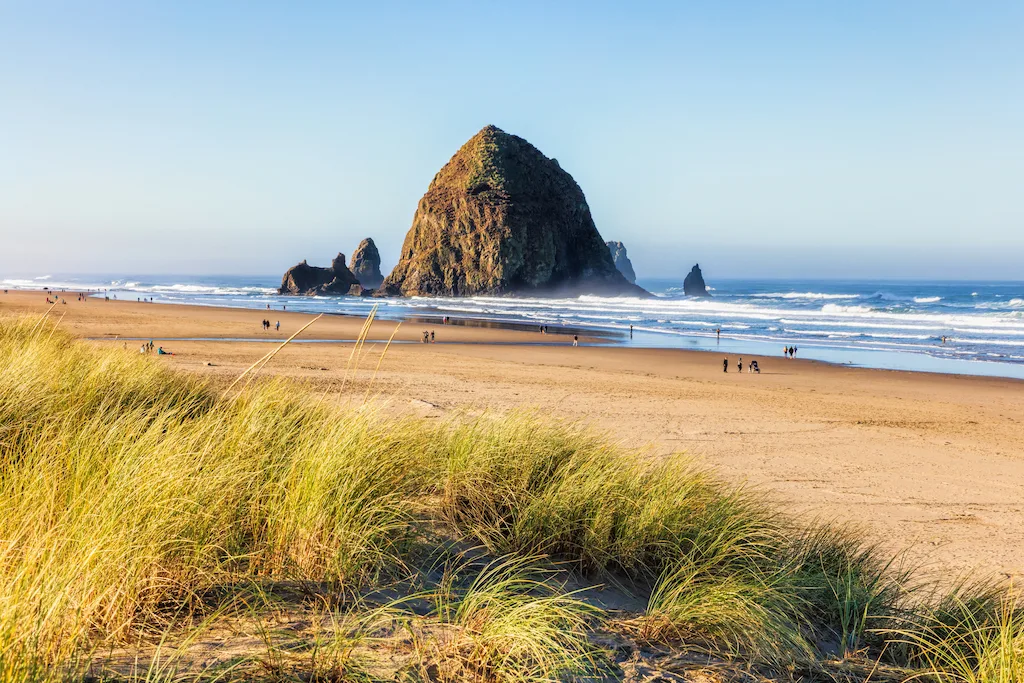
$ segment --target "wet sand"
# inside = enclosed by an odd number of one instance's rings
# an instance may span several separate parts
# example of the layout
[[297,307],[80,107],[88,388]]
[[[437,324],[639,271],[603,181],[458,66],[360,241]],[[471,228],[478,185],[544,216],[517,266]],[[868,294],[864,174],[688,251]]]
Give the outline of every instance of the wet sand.
[[[864,369],[760,356],[761,375],[737,373],[733,356],[728,374],[722,373],[722,355],[707,352],[588,346],[588,336],[572,349],[570,335],[411,322],[402,325],[375,375],[375,367],[396,323],[376,322],[355,368],[351,343],[294,344],[283,349],[263,373],[296,378],[319,390],[388,402],[388,408],[440,418],[455,413],[533,408],[554,418],[586,421],[629,447],[649,445],[658,453],[681,449],[709,464],[728,479],[760,487],[792,513],[860,524],[890,550],[908,550],[910,559],[946,576],[974,569],[999,572],[1018,581],[1024,574],[1024,381]],[[228,382],[273,347],[269,344],[234,341],[160,341],[171,337],[284,340],[313,317],[297,313],[96,300],[81,303],[70,293],[49,314],[73,334],[137,354],[140,343],[126,337],[152,338],[175,354],[154,361]],[[302,334],[302,339],[355,339],[363,320],[326,315]],[[41,315],[47,308],[44,292],[0,293],[0,315]],[[281,333],[262,331],[260,320],[281,321]],[[424,330],[433,329],[438,343],[418,344]]]

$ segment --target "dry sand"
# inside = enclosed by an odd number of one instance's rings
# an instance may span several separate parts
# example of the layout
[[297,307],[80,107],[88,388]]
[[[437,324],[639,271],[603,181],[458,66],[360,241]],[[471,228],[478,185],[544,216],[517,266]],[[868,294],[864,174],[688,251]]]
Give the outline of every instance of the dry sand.
[[[730,480],[747,482],[766,491],[793,513],[861,524],[890,550],[908,550],[910,559],[946,576],[969,570],[997,571],[1008,577],[1024,577],[1024,381],[848,368],[807,361],[760,357],[761,375],[723,373],[720,354],[675,350],[592,347],[571,348],[571,336],[411,323],[402,325],[395,340],[416,342],[425,328],[435,330],[439,344],[393,344],[370,388],[369,381],[394,323],[375,323],[357,372],[350,370],[351,343],[288,345],[264,372],[302,379],[317,388],[361,398],[368,392],[395,409],[439,417],[452,412],[535,408],[552,417],[586,421],[629,446],[652,445],[656,451],[684,450],[705,461]],[[167,337],[234,337],[284,339],[312,317],[295,313],[91,300],[82,304],[70,293],[50,314],[72,333],[138,352],[139,342],[124,342],[123,337],[153,338],[176,355],[154,361],[231,380],[272,347],[267,344],[228,341],[160,342]],[[357,336],[362,320],[326,315],[301,336],[310,339],[351,339]],[[47,308],[43,292],[0,293],[0,316],[43,313]],[[281,333],[261,331],[260,320],[282,321]]]

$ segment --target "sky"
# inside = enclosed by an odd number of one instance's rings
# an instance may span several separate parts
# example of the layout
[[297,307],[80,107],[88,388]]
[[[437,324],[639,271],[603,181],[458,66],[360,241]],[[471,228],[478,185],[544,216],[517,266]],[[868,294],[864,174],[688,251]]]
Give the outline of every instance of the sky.
[[572,174],[583,190],[603,238],[624,241],[640,277],[681,277],[695,262],[717,277],[918,277],[960,279],[1024,279],[1024,2],[916,2],[406,2],[64,2],[0,0],[0,276],[60,273],[276,274],[304,258],[322,266],[369,235],[378,243],[386,269],[393,265],[419,200],[433,176],[467,138],[489,123],[525,138]]

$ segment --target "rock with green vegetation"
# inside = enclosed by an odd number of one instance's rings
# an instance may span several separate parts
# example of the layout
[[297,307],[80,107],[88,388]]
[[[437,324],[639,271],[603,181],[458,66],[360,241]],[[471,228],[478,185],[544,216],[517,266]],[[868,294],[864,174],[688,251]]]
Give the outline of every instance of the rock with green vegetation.
[[305,260],[289,269],[283,276],[281,285],[278,290],[280,294],[303,295],[348,295],[353,285],[359,285],[357,278],[346,266],[344,254],[339,253],[328,268],[310,266]]
[[358,246],[351,258],[349,268],[358,280],[363,289],[372,290],[379,288],[384,279],[380,269],[381,259],[377,248],[372,238],[365,238]]
[[548,158],[526,140],[488,125],[466,142],[434,178],[418,206],[398,263],[377,294],[416,296],[516,295],[573,296],[583,294],[622,296],[647,296],[646,291],[627,281],[616,268],[607,246],[599,235],[582,190],[556,160]]
[[606,244],[612,256],[615,266],[628,282],[635,283],[636,276],[625,246],[621,241],[608,241]]

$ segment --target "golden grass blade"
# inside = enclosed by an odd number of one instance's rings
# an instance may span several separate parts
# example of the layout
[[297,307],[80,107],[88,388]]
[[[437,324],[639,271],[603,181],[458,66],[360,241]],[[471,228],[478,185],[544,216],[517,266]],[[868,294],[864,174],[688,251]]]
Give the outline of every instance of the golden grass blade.
[[367,337],[379,306],[375,304],[368,315],[354,344],[348,361],[339,396],[343,393],[348,381],[350,374],[354,374],[358,369],[359,359],[359,355]]
[[61,315],[57,322],[54,326],[47,338],[47,342],[52,338],[53,334],[59,326],[66,314],[66,311],[61,314]]
[[33,327],[30,334],[36,334],[36,330],[44,321],[48,315],[51,310],[58,304],[55,300],[54,302],[46,311],[37,323]]
[[282,349],[291,341],[322,317],[324,314],[322,313],[297,331],[272,351],[259,359],[250,366],[233,381],[225,391],[225,393],[229,391],[242,379],[258,366],[262,367],[268,362]]
[[395,327],[386,344],[380,356],[363,398],[363,404],[367,401],[368,396],[386,354],[401,325],[400,321]]
[[364,322],[358,335],[349,357],[348,363],[351,363],[361,342],[363,341],[368,334],[370,327],[378,309],[378,305],[376,303],[372,308]]

